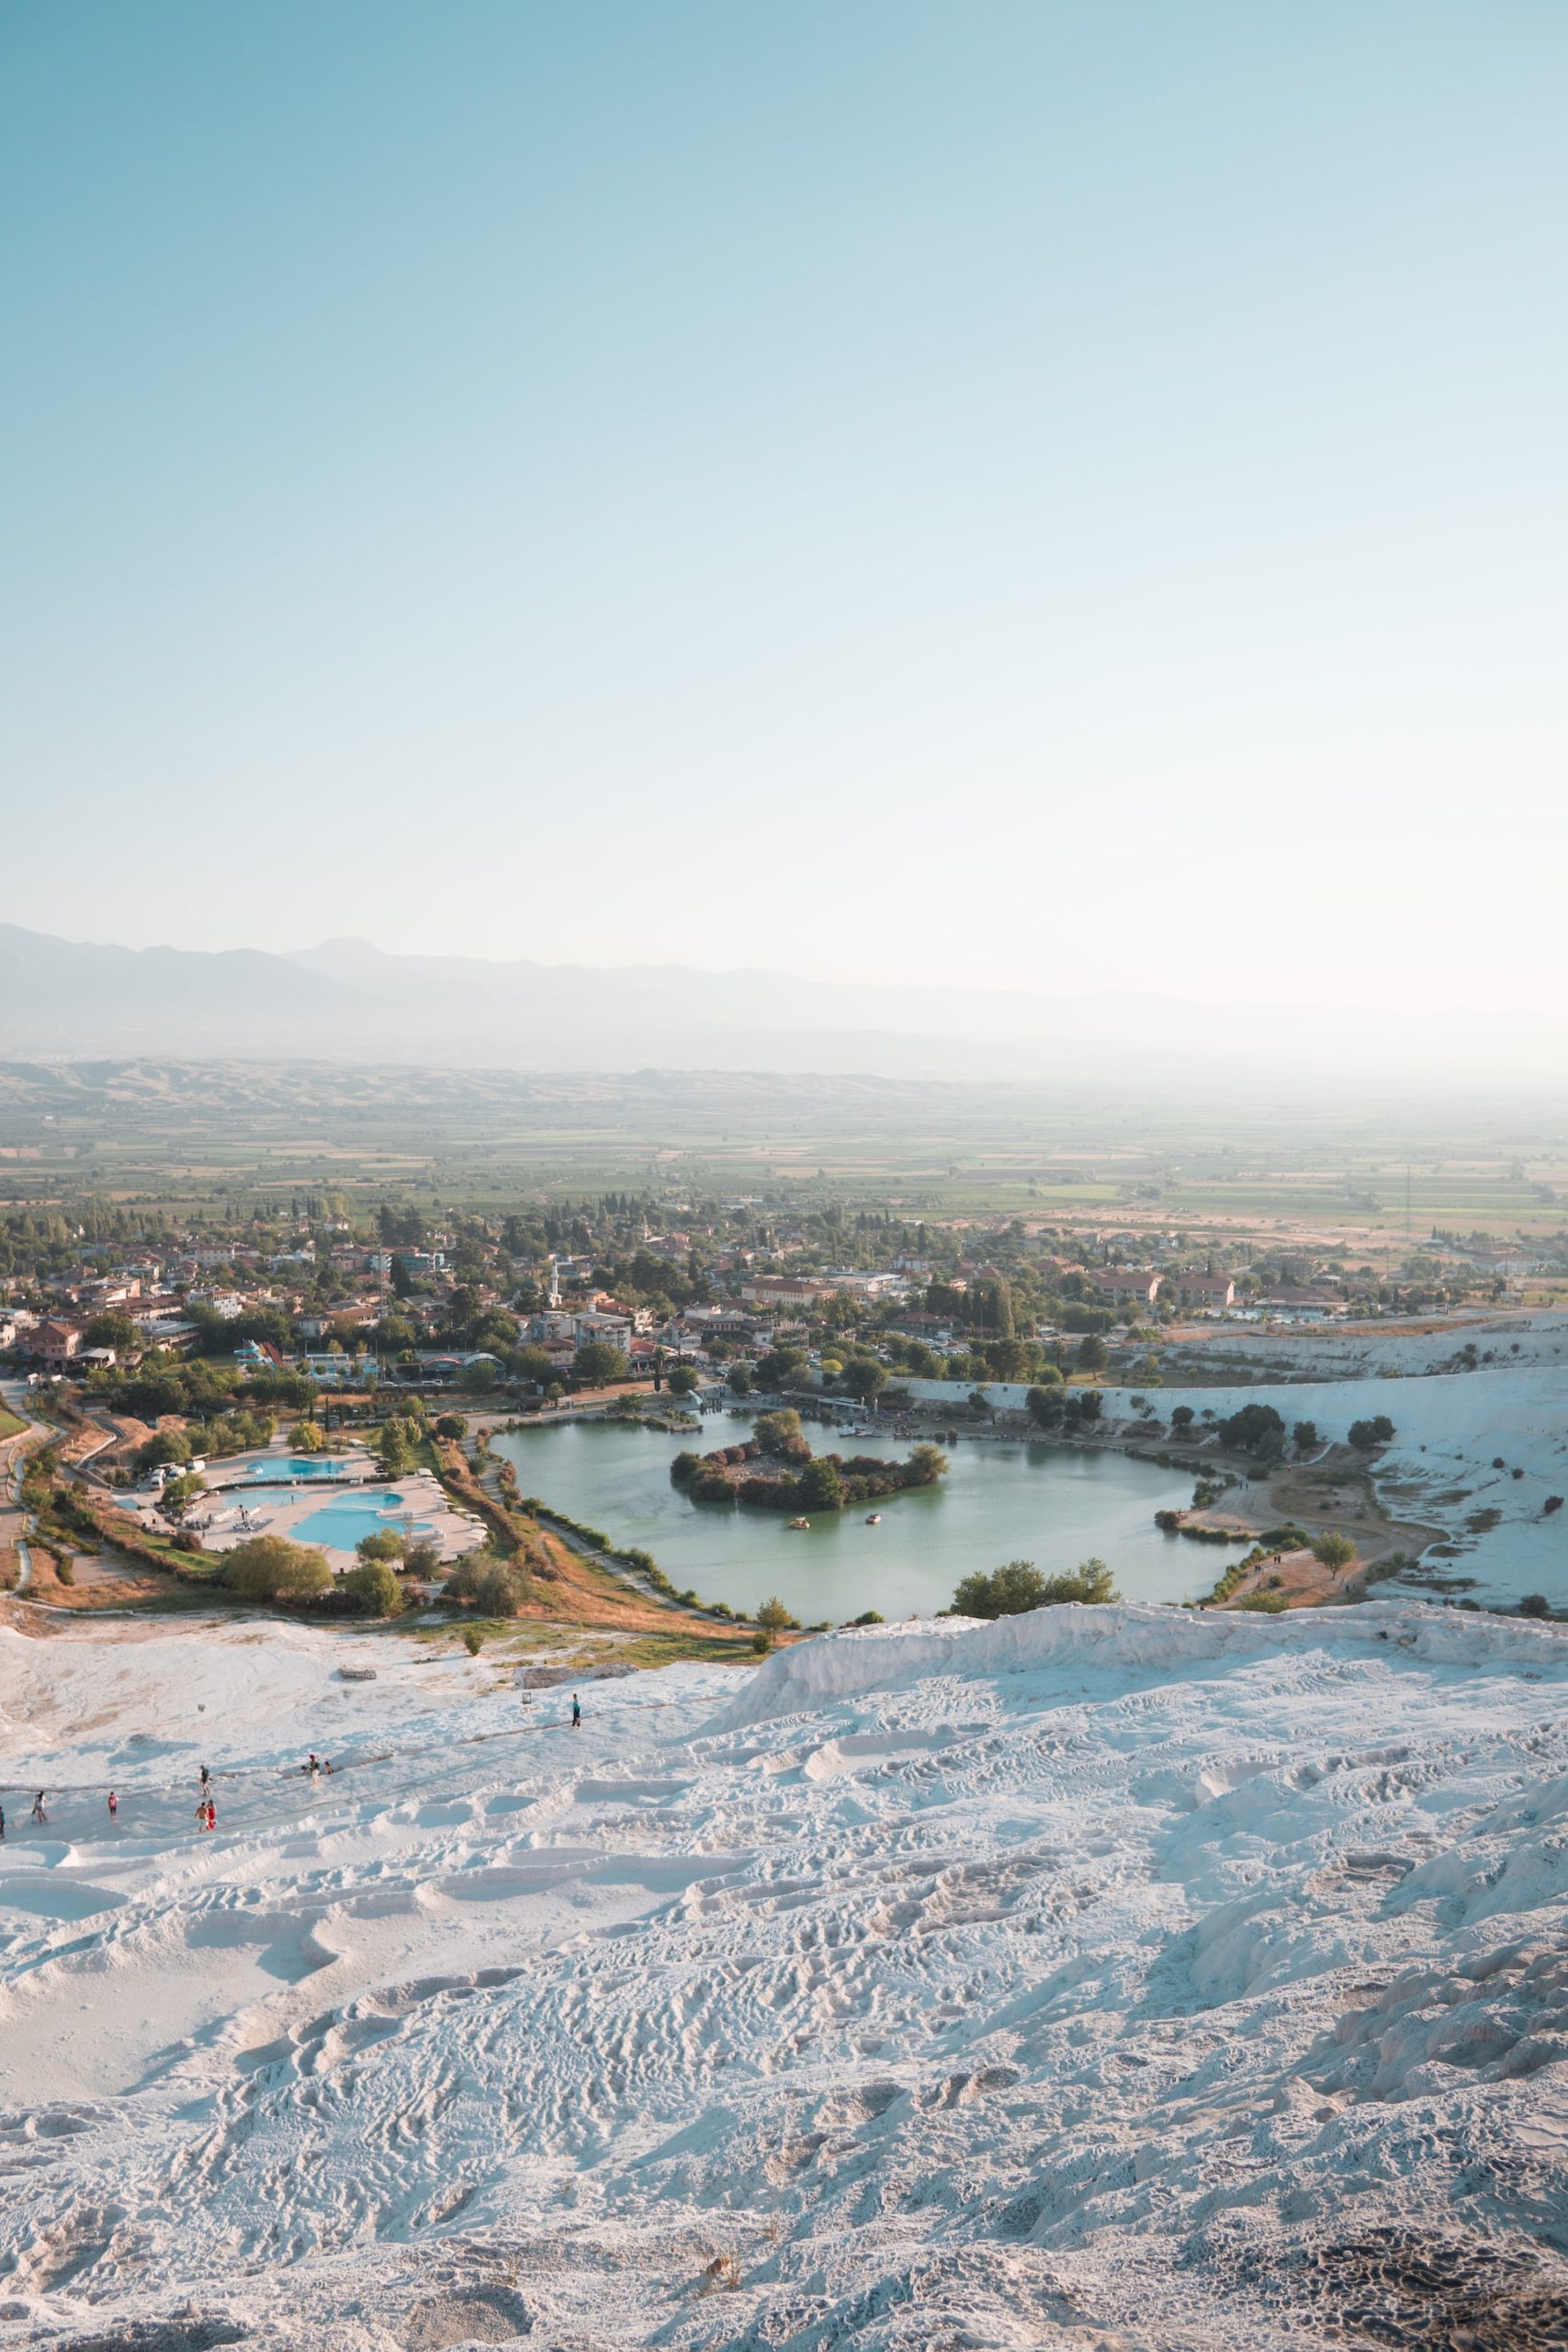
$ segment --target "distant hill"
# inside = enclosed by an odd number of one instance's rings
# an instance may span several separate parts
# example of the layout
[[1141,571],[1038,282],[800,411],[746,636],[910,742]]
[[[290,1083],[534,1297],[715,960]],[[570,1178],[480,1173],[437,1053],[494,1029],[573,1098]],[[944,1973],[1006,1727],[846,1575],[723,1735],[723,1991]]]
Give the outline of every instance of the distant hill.
[[71,942],[15,925],[0,925],[0,1056],[14,1059],[139,1056],[287,1057],[540,1071],[689,1069],[862,1073],[895,1079],[991,1080],[1173,1091],[1246,1074],[1276,1097],[1325,1087],[1568,1086],[1568,1021],[1536,1014],[1495,1016],[1453,1010],[1416,1015],[1295,1006],[1207,1006],[1157,996],[1104,993],[1069,997],[942,987],[839,985],[759,968],[716,974],[678,966],[595,967],[386,954],[363,939],[339,938],[301,953],[128,948]]

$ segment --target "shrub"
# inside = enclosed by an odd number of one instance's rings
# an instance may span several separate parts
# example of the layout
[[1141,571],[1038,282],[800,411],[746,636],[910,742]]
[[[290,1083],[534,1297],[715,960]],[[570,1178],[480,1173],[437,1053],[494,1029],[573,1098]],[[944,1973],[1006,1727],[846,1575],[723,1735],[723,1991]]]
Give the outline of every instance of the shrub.
[[759,1656],[766,1656],[771,1653],[773,1645],[772,1634],[764,1629],[760,1629],[752,1635],[750,1645],[753,1652]]
[[1348,1433],[1349,1444],[1359,1451],[1369,1452],[1391,1441],[1394,1434],[1394,1425],[1387,1416],[1381,1415],[1368,1419],[1359,1419],[1351,1424]]
[[798,1622],[776,1597],[770,1597],[757,1611],[757,1623],[772,1635],[783,1630],[797,1628]]
[[333,1581],[329,1565],[321,1550],[293,1544],[281,1536],[263,1535],[248,1539],[228,1552],[221,1575],[226,1587],[244,1600],[259,1602],[307,1601],[332,1589]]
[[1269,1551],[1281,1551],[1306,1548],[1311,1540],[1303,1530],[1292,1523],[1287,1523],[1263,1532],[1258,1540],[1264,1549]]
[[464,1628],[461,1636],[464,1646],[471,1657],[478,1657],[482,1649],[484,1637],[478,1628],[470,1625]]
[[483,1615],[495,1617],[515,1617],[525,1596],[525,1586],[522,1577],[504,1563],[496,1562],[486,1568],[477,1578],[474,1594],[476,1605]]
[[404,1596],[396,1574],[385,1558],[374,1557],[364,1561],[344,1577],[342,1589],[355,1610],[364,1615],[387,1618],[399,1614],[404,1606]]
[[389,1563],[402,1560],[405,1554],[405,1538],[393,1529],[383,1529],[371,1532],[361,1538],[355,1547],[361,1564]]
[[1348,1566],[1357,1555],[1357,1545],[1351,1538],[1341,1532],[1330,1531],[1324,1533],[1312,1546],[1314,1555],[1319,1563],[1332,1571],[1337,1571]]
[[1235,1611],[1258,1613],[1280,1613],[1286,1610],[1288,1604],[1283,1593],[1269,1590],[1254,1592],[1242,1598],[1235,1603]]
[[992,1620],[1064,1602],[1106,1603],[1118,1598],[1109,1568],[1098,1558],[1089,1558],[1076,1570],[1046,1578],[1027,1560],[1013,1560],[988,1575],[978,1571],[963,1579],[955,1589],[952,1613]]
[[1517,1611],[1520,1615],[1531,1618],[1541,1619],[1551,1616],[1550,1603],[1544,1595],[1531,1594],[1522,1598],[1517,1604]]
[[1563,1508],[1564,1498],[1560,1495],[1551,1495],[1547,1498],[1543,1505],[1543,1516],[1553,1514]]
[[867,1610],[849,1623],[857,1627],[882,1623],[886,1622],[882,1613],[873,1610]]

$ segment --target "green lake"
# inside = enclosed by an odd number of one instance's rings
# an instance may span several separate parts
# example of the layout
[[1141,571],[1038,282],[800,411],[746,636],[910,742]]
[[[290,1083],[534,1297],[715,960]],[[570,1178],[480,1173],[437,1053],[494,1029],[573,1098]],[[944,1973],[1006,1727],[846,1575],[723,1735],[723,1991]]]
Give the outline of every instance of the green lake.
[[[610,1422],[571,1421],[495,1436],[494,1448],[515,1464],[521,1490],[604,1532],[615,1545],[649,1551],[679,1588],[748,1611],[774,1594],[804,1623],[840,1622],[872,1608],[891,1620],[948,1606],[959,1577],[1021,1556],[1052,1574],[1095,1554],[1109,1563],[1124,1599],[1167,1602],[1200,1597],[1235,1554],[1164,1535],[1153,1524],[1156,1510],[1190,1504],[1193,1476],[1114,1453],[1053,1444],[962,1438],[945,1447],[953,1470],[940,1485],[881,1499],[881,1525],[868,1526],[864,1509],[814,1515],[809,1532],[790,1532],[783,1516],[753,1508],[694,1503],[670,1482],[669,1463],[682,1450],[706,1451],[750,1435],[750,1416],[705,1418],[700,1433],[680,1435]],[[817,1451],[868,1452],[900,1458],[908,1448],[869,1432],[840,1440],[818,1428],[808,1432]]]

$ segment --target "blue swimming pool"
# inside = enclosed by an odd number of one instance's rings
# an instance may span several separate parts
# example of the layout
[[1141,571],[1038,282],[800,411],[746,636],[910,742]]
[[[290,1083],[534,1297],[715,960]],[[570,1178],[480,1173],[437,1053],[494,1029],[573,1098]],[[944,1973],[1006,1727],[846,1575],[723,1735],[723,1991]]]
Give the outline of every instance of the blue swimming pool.
[[[412,1516],[406,1509],[404,1497],[394,1491],[370,1489],[334,1498],[299,1521],[289,1532],[292,1540],[351,1552],[364,1536],[389,1527],[400,1533],[408,1532]],[[412,1521],[413,1533],[427,1534],[432,1532],[429,1522]]]
[[289,1483],[310,1479],[342,1476],[345,1466],[342,1457],[276,1457],[254,1462],[248,1466],[247,1476],[254,1480],[270,1483]]

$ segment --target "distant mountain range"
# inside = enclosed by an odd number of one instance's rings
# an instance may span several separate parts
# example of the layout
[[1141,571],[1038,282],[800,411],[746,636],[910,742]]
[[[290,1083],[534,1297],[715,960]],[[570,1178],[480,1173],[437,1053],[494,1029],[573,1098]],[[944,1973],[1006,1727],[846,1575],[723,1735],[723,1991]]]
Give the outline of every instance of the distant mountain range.
[[1568,1086],[1568,1020],[1544,1015],[1446,1011],[1416,1015],[1305,1006],[1210,1005],[1122,992],[1064,997],[1017,991],[826,983],[759,968],[716,974],[672,965],[605,968],[387,954],[363,940],[341,937],[296,954],[85,944],[0,923],[0,1057],[85,1059],[130,1054],[262,1058],[304,1055],[316,1059],[534,1070],[717,1069],[1064,1082],[1098,1089],[1157,1088],[1162,1094],[1220,1078],[1266,1084],[1272,1098],[1299,1091]]

